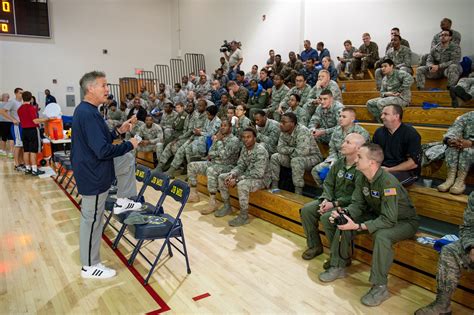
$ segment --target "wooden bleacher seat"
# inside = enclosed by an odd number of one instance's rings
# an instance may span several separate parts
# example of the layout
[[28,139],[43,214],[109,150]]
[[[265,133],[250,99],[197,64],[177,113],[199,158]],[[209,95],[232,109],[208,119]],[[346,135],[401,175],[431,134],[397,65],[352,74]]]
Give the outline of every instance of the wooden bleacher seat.
[[[471,111],[471,109],[465,108],[434,108],[427,110],[425,110],[420,107],[408,107],[404,109],[403,120],[406,123],[414,124],[437,125],[447,127],[451,125],[457,117]],[[359,121],[366,122],[373,121],[373,117],[365,105],[349,105],[347,104],[344,106],[352,108],[356,111],[356,116]]]
[[[438,254],[432,247],[420,244],[413,240],[406,240],[395,245],[395,260],[390,273],[408,281],[435,292],[436,288],[436,279]],[[306,203],[312,200],[306,197],[300,196],[284,191],[277,193],[271,193],[265,190],[261,190],[250,194],[249,211],[252,215],[270,222],[282,228],[300,235],[304,236],[299,214],[299,209]],[[474,309],[474,274],[470,273],[464,273],[461,279],[460,284],[453,297],[453,300]],[[371,258],[372,241],[370,237],[366,235],[358,235],[355,240],[356,248],[354,255],[355,258],[366,263],[370,264]],[[200,175],[198,178],[198,190],[203,193],[208,194],[207,189],[207,177]],[[231,204],[238,209],[239,206],[236,190],[231,188]],[[458,206],[465,208],[467,201],[466,199],[463,204],[460,198]],[[327,247],[327,241],[324,237],[323,242]]]
[[[412,98],[410,106],[422,106],[424,101],[425,102],[438,104],[441,107],[451,107],[451,99],[448,91],[431,92],[423,91],[412,91]],[[377,91],[356,91],[352,92],[346,92],[342,93],[343,104],[361,105],[365,105],[369,99],[375,98],[380,96],[380,93]],[[474,101],[472,100],[467,102],[465,106],[467,107],[474,106]]]
[[[369,91],[376,91],[376,85],[375,80],[371,79],[366,80],[338,80],[339,87],[342,89],[343,85],[345,86],[346,92]],[[447,85],[447,78],[437,79],[426,79],[425,86],[426,89],[438,89],[446,91]],[[416,83],[414,82],[410,89],[413,91],[417,91]]]
[[153,152],[137,152],[137,156],[136,157],[137,163],[138,163],[153,169],[156,167],[157,163],[155,160]]

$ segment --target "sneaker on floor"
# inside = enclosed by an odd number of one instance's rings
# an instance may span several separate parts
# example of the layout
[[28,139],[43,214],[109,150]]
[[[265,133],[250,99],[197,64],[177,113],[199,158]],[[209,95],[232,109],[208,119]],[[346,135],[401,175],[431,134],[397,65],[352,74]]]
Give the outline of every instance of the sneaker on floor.
[[24,170],[25,175],[31,175],[32,173],[32,169],[30,168],[25,168],[25,172]]
[[30,174],[34,176],[37,176],[45,174],[45,172],[41,170],[37,169],[39,170],[33,171],[32,170]]
[[135,202],[127,198],[118,198],[114,206],[113,211],[115,214],[119,214],[128,211],[134,211],[141,210],[142,208],[142,204],[138,202]]
[[0,156],[4,156],[2,157],[6,156],[7,156],[7,155],[6,151],[2,150],[0,150]]
[[8,158],[13,159],[14,158],[14,154],[10,152],[9,154],[8,152]]
[[330,267],[329,269],[319,274],[319,280],[323,282],[331,282],[337,279],[343,278],[346,277],[345,269],[344,268],[334,267]]
[[81,277],[84,278],[88,278],[105,279],[113,277],[116,275],[116,271],[113,269],[105,267],[103,264],[99,263],[93,266],[83,266],[81,270]]
[[15,167],[15,171],[21,172],[25,172],[26,168],[22,165],[18,165],[16,166]]

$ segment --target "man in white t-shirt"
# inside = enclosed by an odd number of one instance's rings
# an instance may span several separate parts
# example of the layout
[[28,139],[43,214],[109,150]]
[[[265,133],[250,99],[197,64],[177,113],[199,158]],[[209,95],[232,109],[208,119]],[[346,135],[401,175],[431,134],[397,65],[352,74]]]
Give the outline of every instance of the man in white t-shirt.
[[18,109],[22,104],[22,98],[23,88],[15,88],[14,93],[16,98],[13,98],[0,109],[0,114],[7,120],[13,122],[11,133],[13,137],[14,143],[14,154],[15,170],[24,172],[23,148],[23,144],[21,138],[21,128],[18,113]]
[[228,74],[229,80],[235,80],[236,74],[238,73],[236,72],[240,70],[240,65],[241,65],[243,61],[243,57],[241,49],[238,47],[240,46],[238,42],[234,41],[233,40],[230,44],[231,51],[229,55],[227,52],[223,52],[226,60],[228,61],[229,65],[229,70]]

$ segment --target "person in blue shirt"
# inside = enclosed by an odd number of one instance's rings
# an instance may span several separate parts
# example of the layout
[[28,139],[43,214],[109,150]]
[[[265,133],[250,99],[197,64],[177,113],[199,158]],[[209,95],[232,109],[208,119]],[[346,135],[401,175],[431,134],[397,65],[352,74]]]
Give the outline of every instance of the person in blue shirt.
[[[101,264],[100,255],[100,248],[103,225],[103,215],[108,192],[117,173],[117,177],[119,190],[124,190],[122,184],[132,190],[134,185],[136,192],[134,161],[126,158],[130,156],[129,152],[138,146],[139,141],[134,138],[116,145],[112,144],[113,140],[121,134],[130,131],[136,121],[136,117],[127,120],[120,127],[111,132],[97,108],[108,100],[109,90],[107,84],[106,75],[102,72],[93,71],[85,74],[79,82],[85,98],[76,108],[74,112],[72,128],[71,158],[72,166],[79,193],[82,197],[80,229],[80,258],[82,266],[81,273],[82,278],[96,278],[103,279],[115,276],[115,270],[108,268]],[[122,179],[133,180],[132,185],[126,185]],[[127,202],[122,208],[134,205]],[[114,162],[122,167],[115,167]],[[121,197],[117,191],[117,197]],[[119,163],[115,162],[116,157]]]
[[322,42],[318,42],[317,45],[317,51],[319,51],[319,58],[317,62],[316,60],[316,65],[321,64],[324,57],[330,57],[330,53],[328,49],[326,48],[324,48],[324,43]]
[[314,87],[316,83],[319,71],[315,66],[315,62],[317,61],[312,58],[310,58],[306,60],[304,68],[300,70],[300,74],[301,74],[305,77],[306,83],[312,87]]
[[56,98],[54,96],[50,94],[50,90],[48,89],[47,88],[44,92],[46,96],[45,102],[45,106],[51,103],[57,103]]
[[318,52],[313,48],[311,47],[311,43],[309,40],[305,40],[304,42],[304,46],[305,50],[302,51],[300,55],[302,63],[303,61],[304,63],[307,59],[312,58],[316,61],[320,60],[319,59],[318,56]]
[[262,86],[262,88],[266,90],[269,95],[271,94],[272,89],[273,85],[273,81],[270,79],[268,70],[266,69],[261,69],[259,76],[260,81],[259,79],[258,83]]

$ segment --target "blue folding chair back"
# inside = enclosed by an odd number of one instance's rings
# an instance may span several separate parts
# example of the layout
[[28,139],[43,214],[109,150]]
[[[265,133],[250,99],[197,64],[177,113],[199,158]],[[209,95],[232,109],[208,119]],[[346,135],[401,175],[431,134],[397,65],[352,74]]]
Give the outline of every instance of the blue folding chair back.
[[[151,264],[151,268],[144,282],[147,284],[165,248],[168,247],[169,256],[174,256],[170,246],[173,247],[185,257],[188,274],[191,273],[184,235],[184,231],[182,222],[180,218],[182,212],[187,202],[190,192],[190,186],[185,182],[178,179],[172,182],[168,187],[166,191],[164,200],[169,197],[181,204],[176,216],[163,212],[157,206],[155,213],[147,216],[147,223],[143,224],[129,225],[128,228],[131,233],[138,241],[136,246],[129,260],[130,265],[133,263],[144,241],[148,240],[165,239],[153,263],[149,261],[143,254],[142,256]],[[181,243],[182,249],[177,247],[170,239],[175,239]]]

